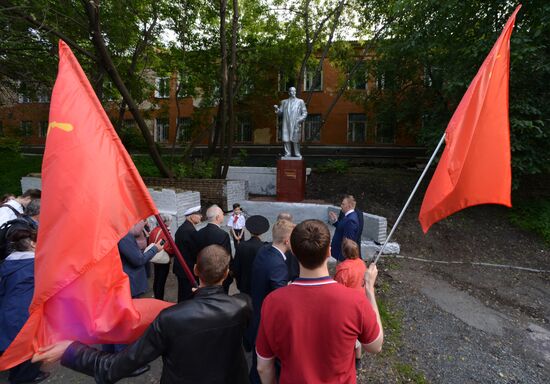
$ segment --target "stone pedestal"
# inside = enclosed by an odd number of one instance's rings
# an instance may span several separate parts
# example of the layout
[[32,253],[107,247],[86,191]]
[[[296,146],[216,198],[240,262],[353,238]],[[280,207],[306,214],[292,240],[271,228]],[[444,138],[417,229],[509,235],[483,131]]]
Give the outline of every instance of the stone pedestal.
[[300,202],[304,200],[305,194],[306,169],[304,160],[301,158],[284,158],[277,161],[277,201],[294,202]]

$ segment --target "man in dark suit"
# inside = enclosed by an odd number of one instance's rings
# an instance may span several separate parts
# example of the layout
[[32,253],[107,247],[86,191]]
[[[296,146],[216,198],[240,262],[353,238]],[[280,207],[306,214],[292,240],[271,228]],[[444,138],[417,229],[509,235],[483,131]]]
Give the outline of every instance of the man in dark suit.
[[[219,245],[226,249],[229,255],[232,255],[231,248],[230,238],[228,233],[220,228],[220,226],[224,220],[224,214],[221,208],[216,205],[212,205],[207,210],[206,215],[208,223],[205,227],[196,232],[193,236],[195,247],[195,255],[197,255],[201,250],[210,245]],[[228,276],[223,283],[224,290],[227,293],[232,282],[232,278]]]
[[[299,264],[298,260],[291,250],[290,250],[285,253],[287,266],[289,271],[289,281],[291,282],[298,278],[300,271]],[[291,213],[286,212],[282,212],[277,216],[277,220],[287,220],[293,223],[293,217]]]
[[[196,232],[195,225],[199,224],[202,217],[200,204],[185,211],[186,220],[184,222],[177,230],[175,234],[175,243],[189,268],[192,272],[196,262],[195,255],[196,257],[195,245],[193,241],[193,237]],[[180,264],[177,259],[174,259],[173,272],[176,275],[178,283],[178,302],[192,298],[192,286],[183,268]]]
[[258,250],[268,244],[267,242],[263,242],[260,237],[263,233],[267,232],[269,228],[269,221],[263,216],[259,215],[255,215],[247,218],[245,225],[246,229],[250,232],[251,236],[249,240],[240,243],[236,246],[235,257],[233,261],[231,269],[233,276],[236,280],[239,291],[251,295],[251,290],[252,268]]
[[[329,217],[336,229],[331,242],[331,253],[334,258],[339,261],[343,261],[344,257],[342,254],[342,242],[344,237],[357,242],[358,238],[360,239],[361,233],[359,231],[359,221],[357,213],[355,210],[356,203],[354,197],[350,195],[346,195],[341,202],[341,209],[344,216],[339,220],[334,212],[329,212]],[[360,244],[360,240],[359,240],[358,244]]]
[[[359,245],[359,252],[361,259],[362,257],[361,250],[361,246],[362,236],[364,225],[364,220],[363,213],[360,209],[355,206],[354,210],[357,215],[358,221],[358,231],[356,239],[352,239]],[[341,210],[338,217],[338,221],[342,220],[345,216],[343,212]]]
[[[278,220],[274,225],[272,231],[273,242],[271,246],[264,247],[259,250],[254,261],[252,271],[251,293],[253,308],[253,314],[251,327],[245,333],[245,341],[249,339],[252,349],[253,349],[261,317],[261,307],[264,300],[268,294],[277,289],[286,286],[289,280],[288,269],[285,253],[290,251],[290,236],[295,226],[293,223],[287,220]],[[250,373],[250,379],[252,383],[260,383],[260,379],[256,369],[256,365],[257,361],[254,352],[253,357],[253,364]]]

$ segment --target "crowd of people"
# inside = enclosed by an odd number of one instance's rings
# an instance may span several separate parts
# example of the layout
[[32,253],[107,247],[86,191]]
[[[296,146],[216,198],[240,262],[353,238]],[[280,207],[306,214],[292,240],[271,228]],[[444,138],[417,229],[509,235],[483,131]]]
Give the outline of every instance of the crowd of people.
[[[342,200],[340,217],[332,213],[329,217],[336,229],[332,241],[327,224],[317,220],[308,220],[295,224],[291,213],[281,212],[271,229],[272,243],[264,242],[261,237],[271,228],[267,218],[257,215],[246,217],[240,206],[235,204],[227,222],[229,233],[223,229],[224,211],[215,204],[205,210],[206,226],[196,230],[202,219],[201,206],[191,207],[185,213],[186,218],[174,234],[174,248],[168,234],[145,220],[134,225],[118,244],[123,269],[129,278],[132,298],[142,297],[148,290],[148,277],[153,264],[153,296],[163,301],[166,281],[172,265],[178,284],[177,304],[161,312],[141,337],[131,345],[104,345],[100,350],[69,339],[43,348],[32,359],[10,370],[10,383],[38,382],[49,375],[40,370],[40,363],[60,360],[63,365],[92,376],[100,383],[113,383],[122,378],[141,374],[149,369],[148,363],[162,355],[163,359],[162,383],[286,383],[355,382],[362,350],[374,353],[380,351],[383,341],[383,331],[375,299],[374,286],[377,274],[376,265],[366,266],[360,255],[361,222],[352,195]],[[33,261],[37,227],[30,226],[9,233],[10,254],[0,266],[0,352],[7,348],[26,320],[34,286]],[[9,201],[21,215],[27,206],[27,215],[33,212],[31,202],[40,200],[26,193]],[[14,284],[27,285],[27,298],[11,305]],[[186,265],[197,279],[192,281],[174,256],[178,249]],[[334,280],[329,275],[328,262],[331,255],[338,260]],[[9,275],[16,262],[27,269],[16,277]],[[239,293],[229,296],[229,289],[234,280]],[[12,218],[4,209],[12,209],[1,205],[0,217]],[[20,314],[16,317],[5,312],[10,305]],[[169,229],[172,216],[161,215],[163,221]]]

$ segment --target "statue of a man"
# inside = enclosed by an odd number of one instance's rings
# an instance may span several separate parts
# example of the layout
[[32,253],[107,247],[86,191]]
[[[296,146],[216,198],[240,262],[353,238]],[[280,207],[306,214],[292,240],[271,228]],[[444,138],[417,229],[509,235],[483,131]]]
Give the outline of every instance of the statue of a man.
[[301,132],[301,123],[307,118],[307,111],[306,106],[303,100],[296,97],[296,89],[293,87],[289,87],[289,98],[281,101],[281,106],[274,105],[275,112],[278,116],[282,116],[282,139],[284,146],[284,156],[288,157],[292,156],[291,149],[291,142],[294,149],[294,156],[301,158],[300,148]]

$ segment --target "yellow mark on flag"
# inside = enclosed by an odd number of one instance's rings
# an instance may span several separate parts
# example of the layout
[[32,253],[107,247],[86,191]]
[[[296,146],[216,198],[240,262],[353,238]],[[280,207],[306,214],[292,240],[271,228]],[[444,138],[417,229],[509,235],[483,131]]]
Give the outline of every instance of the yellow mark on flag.
[[63,131],[68,132],[72,131],[75,128],[69,123],[54,122],[56,121],[49,123],[48,127],[47,134],[48,135],[51,129],[54,128],[58,128]]

